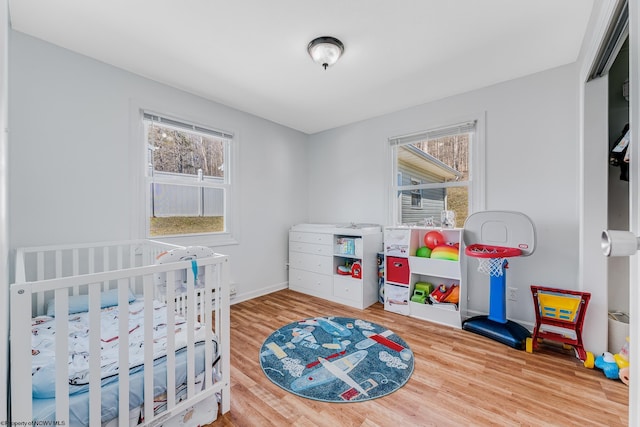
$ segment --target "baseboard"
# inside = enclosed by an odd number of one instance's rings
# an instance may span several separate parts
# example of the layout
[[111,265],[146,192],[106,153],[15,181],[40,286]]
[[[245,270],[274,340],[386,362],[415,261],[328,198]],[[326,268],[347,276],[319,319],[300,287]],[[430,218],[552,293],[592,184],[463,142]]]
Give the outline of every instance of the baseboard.
[[249,300],[256,298],[281,290],[288,288],[288,282],[284,282],[276,284],[270,286],[251,291],[252,292],[244,292],[242,293],[236,292],[235,296],[231,300],[231,305],[241,302]]

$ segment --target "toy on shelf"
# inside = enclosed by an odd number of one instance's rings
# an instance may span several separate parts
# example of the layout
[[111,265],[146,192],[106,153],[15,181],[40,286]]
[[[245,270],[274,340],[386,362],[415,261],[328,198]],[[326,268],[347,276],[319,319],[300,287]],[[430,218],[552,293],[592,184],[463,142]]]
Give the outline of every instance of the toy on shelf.
[[433,230],[426,233],[424,237],[424,243],[426,247],[432,250],[439,245],[446,244],[446,240],[441,232]]
[[349,263],[350,262],[345,262],[345,264],[343,265],[339,265],[337,268],[337,274],[342,275],[352,275],[352,271],[351,266]]
[[359,260],[355,260],[357,261],[354,261],[351,267],[351,274],[353,278],[360,279],[362,278],[362,268],[361,263]]
[[432,253],[432,250],[426,246],[422,246],[416,250],[416,256],[419,257],[426,258],[430,258]]
[[410,301],[418,303],[425,304],[427,300],[427,293],[422,289],[415,289]]
[[423,290],[428,294],[429,294],[434,290],[434,286],[432,283],[426,282],[416,282],[414,286],[416,288],[414,289],[419,289]]
[[443,244],[445,245],[440,245],[435,247],[431,252],[431,258],[436,259],[454,261],[458,261],[459,257],[459,246],[453,245]]
[[582,338],[582,329],[591,293],[544,287],[532,285],[531,290],[535,307],[536,323],[532,337],[526,339],[526,352],[532,353],[544,339],[562,343],[565,348],[573,347],[576,353],[577,358],[583,362],[585,367],[594,367],[594,357],[592,353],[585,350]]
[[453,284],[449,287],[441,283],[437,288],[430,293],[430,297],[431,301],[435,304],[440,303],[446,303],[457,304],[459,301],[459,287],[457,284]]
[[434,285],[430,283],[426,282],[417,282],[414,286],[414,292],[410,301],[423,304],[429,303],[430,301],[428,298],[429,294],[433,291]]

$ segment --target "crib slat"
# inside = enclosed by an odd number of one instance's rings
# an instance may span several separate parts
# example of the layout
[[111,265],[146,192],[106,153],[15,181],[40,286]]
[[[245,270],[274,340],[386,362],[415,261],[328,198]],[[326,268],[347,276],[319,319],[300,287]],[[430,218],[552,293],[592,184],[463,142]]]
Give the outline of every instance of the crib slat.
[[[101,356],[101,352],[100,333],[89,333],[89,349],[90,353],[89,358],[89,425],[101,425]],[[101,327],[100,316],[101,312],[100,307],[100,284],[96,283],[89,286],[88,296],[89,300],[89,325],[90,331],[100,331]]]
[[[31,285],[11,285],[11,304],[13,308],[10,312],[11,322],[11,374],[12,378],[11,385],[11,395],[12,401],[20,402],[20,405],[11,405],[11,415],[13,420],[27,421],[32,419],[32,372],[31,357],[26,356],[31,354],[31,333],[25,333],[25,325],[31,325],[31,310],[27,309],[31,306]],[[20,382],[14,379],[21,378]]]
[[102,260],[102,271],[110,271],[110,263],[109,258],[110,254],[109,247],[105,247],[103,248],[102,249],[102,255],[103,253]]
[[45,294],[40,292],[36,294],[36,312],[39,316],[39,314],[43,314],[45,312],[44,308],[45,302]]
[[40,251],[36,253],[36,280],[38,281],[43,280],[45,279],[44,274],[44,252]]
[[145,246],[138,246],[138,247],[142,252],[142,258],[141,256],[142,264],[140,265],[149,265],[153,264],[153,248],[152,248]]
[[88,273],[90,274],[96,272],[95,265],[95,248],[91,247],[89,248],[88,249]]
[[136,255],[135,250],[135,246],[133,245],[129,245],[129,265],[126,267],[131,268],[133,268],[137,266],[135,260]]
[[72,250],[72,275],[76,277],[79,273],[79,252],[77,248],[76,248]]
[[120,270],[123,268],[123,251],[122,246],[118,246],[117,249],[117,269]]
[[[36,254],[36,281],[45,280],[44,274],[45,268],[44,256],[44,252],[38,251]],[[36,301],[37,313],[39,314],[44,312],[44,293],[36,293]]]
[[55,277],[58,278],[62,277],[62,251],[60,250],[56,250],[55,253]]
[[[145,327],[144,334],[144,402],[154,402],[153,386],[154,374],[154,365],[153,361],[154,345],[153,334],[154,336],[153,321],[154,314],[153,305],[153,285],[151,276],[147,275],[143,277],[144,314],[144,323]],[[144,404],[144,415],[146,421],[152,419],[154,410],[154,404]]]
[[202,296],[201,305],[203,314],[201,318],[205,328],[205,367],[204,388],[208,389],[212,384],[213,347],[213,343],[212,341],[214,332],[212,322],[212,315],[213,311],[212,304],[213,276],[213,265],[205,265],[205,282],[202,291]]
[[[166,304],[167,333],[167,367],[174,367],[176,362],[175,351],[175,333],[171,333],[171,331],[175,331],[175,286],[171,285],[175,283],[175,271],[171,270],[166,272],[166,294],[167,300]],[[167,368],[167,410],[170,411],[175,407],[176,401],[175,391],[176,387],[175,369]]]
[[[192,398],[195,394],[195,358],[194,341],[195,337],[194,330],[196,328],[188,327],[187,331],[187,394],[188,398]],[[194,306],[195,302],[194,275],[190,268],[187,272],[187,283],[186,298],[188,303],[186,309],[186,318],[187,322],[194,322],[196,310]]]
[[62,422],[62,425],[69,425],[69,387],[68,356],[69,352],[68,345],[68,312],[69,308],[68,297],[68,290],[63,288],[55,290],[55,310],[56,314],[55,321],[56,334],[55,345],[56,358],[55,362],[56,372],[55,397],[56,407],[56,421]]
[[129,413],[129,320],[128,299],[129,293],[127,279],[119,279],[117,284],[118,292],[119,348],[119,390],[118,394],[119,408],[119,425],[123,426],[128,425]]
[[[72,275],[75,276],[79,275],[79,253],[77,248],[72,249]],[[78,287],[77,285],[73,287],[73,295],[78,295],[79,293],[79,285]]]

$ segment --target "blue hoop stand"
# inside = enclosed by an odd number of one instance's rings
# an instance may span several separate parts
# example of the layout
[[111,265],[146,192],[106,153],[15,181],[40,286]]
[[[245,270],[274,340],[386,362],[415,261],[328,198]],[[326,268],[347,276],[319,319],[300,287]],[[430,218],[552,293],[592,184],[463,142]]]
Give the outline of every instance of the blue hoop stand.
[[[524,350],[526,345],[526,338],[530,338],[530,333],[526,328],[515,322],[506,319],[506,270],[508,267],[508,261],[504,258],[499,271],[490,273],[490,301],[489,314],[472,317],[464,321],[462,325],[463,329],[489,338],[519,350]],[[494,262],[494,258],[490,261]]]

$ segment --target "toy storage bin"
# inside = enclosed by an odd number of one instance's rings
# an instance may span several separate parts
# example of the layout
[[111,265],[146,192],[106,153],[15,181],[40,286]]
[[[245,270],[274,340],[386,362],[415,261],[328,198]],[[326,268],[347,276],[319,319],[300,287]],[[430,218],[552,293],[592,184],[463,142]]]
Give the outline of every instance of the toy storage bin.
[[409,260],[405,258],[386,256],[386,273],[387,281],[402,284],[408,285],[410,277]]
[[385,310],[405,315],[410,315],[410,310],[409,301],[411,288],[407,285],[398,285],[386,282],[385,287],[384,304]]
[[626,339],[629,335],[629,315],[622,312],[609,312],[608,317],[608,351],[614,354],[619,353],[625,344],[626,343]]
[[405,228],[397,229],[389,228],[384,230],[384,251],[387,256],[409,257],[409,250],[411,235],[411,229]]

